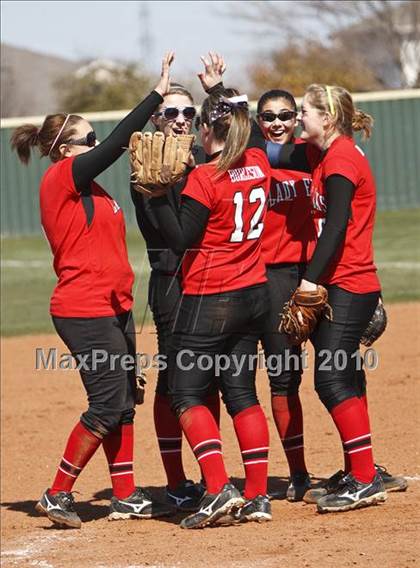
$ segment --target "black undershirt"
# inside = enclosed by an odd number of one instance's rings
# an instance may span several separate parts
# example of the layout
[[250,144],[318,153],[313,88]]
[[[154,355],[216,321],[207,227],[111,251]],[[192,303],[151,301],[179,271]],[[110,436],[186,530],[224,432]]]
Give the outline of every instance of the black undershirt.
[[150,199],[150,204],[158,222],[162,234],[166,242],[170,243],[170,247],[177,255],[181,256],[188,249],[193,247],[193,245],[199,242],[205,230],[210,213],[209,209],[194,199],[186,196],[181,196],[181,206],[177,215],[175,211],[171,208],[166,195],[159,197]]
[[327,206],[325,223],[321,234],[318,240],[312,257],[306,268],[303,278],[311,282],[316,283],[320,281],[323,274],[330,268],[331,264],[340,254],[345,237],[348,224],[351,217],[351,202],[354,194],[355,186],[351,181],[340,175],[331,175],[326,180],[326,202]]

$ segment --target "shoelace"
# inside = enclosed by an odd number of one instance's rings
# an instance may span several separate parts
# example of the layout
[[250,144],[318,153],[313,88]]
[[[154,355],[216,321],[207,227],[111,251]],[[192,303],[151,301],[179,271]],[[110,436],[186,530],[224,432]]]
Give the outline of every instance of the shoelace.
[[146,490],[139,487],[137,487],[134,494],[135,497],[139,497],[142,499],[146,499],[150,501],[152,500],[152,497],[150,493]]
[[348,474],[338,482],[339,486],[338,492],[341,492],[347,490],[347,489],[352,490],[357,490],[358,488],[358,483],[356,479],[350,474]]
[[74,497],[72,492],[63,492],[59,497],[65,507],[71,511],[74,510],[74,506],[75,502]]

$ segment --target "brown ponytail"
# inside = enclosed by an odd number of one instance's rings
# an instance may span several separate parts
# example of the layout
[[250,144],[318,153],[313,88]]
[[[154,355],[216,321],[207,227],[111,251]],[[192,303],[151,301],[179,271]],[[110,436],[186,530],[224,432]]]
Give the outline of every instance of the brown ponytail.
[[[225,142],[225,144],[216,167],[219,173],[224,173],[230,168],[232,164],[239,160],[246,149],[250,137],[251,131],[248,109],[240,106],[234,106],[230,113],[218,119],[211,125],[216,140]],[[209,124],[210,112],[215,109],[220,102],[221,96],[227,98],[239,95],[238,90],[225,88],[223,91],[218,91],[217,94],[208,96],[203,103],[201,113],[201,122]]]
[[41,156],[49,156],[52,162],[56,162],[63,158],[59,150],[59,146],[75,134],[75,127],[78,122],[84,119],[77,115],[69,115],[62,113],[51,115],[46,117],[40,130],[34,124],[25,124],[15,129],[11,135],[10,142],[12,149],[16,151],[20,160],[25,164],[28,164],[31,154],[31,149],[37,146]]
[[28,164],[30,157],[31,148],[39,145],[39,132],[37,127],[32,124],[24,124],[14,130],[10,139],[11,148],[16,151],[21,162]]
[[374,121],[370,115],[365,113],[359,109],[355,107],[352,122],[352,129],[355,131],[362,131],[362,137],[364,140],[370,138]]

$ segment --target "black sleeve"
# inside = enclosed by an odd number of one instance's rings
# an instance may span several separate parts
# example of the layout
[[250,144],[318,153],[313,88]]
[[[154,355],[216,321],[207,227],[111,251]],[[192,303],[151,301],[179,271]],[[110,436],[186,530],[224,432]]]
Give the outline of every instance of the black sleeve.
[[290,143],[284,144],[280,144],[271,142],[265,139],[261,130],[257,122],[254,120],[251,121],[251,133],[247,148],[257,147],[261,149],[266,153],[271,166],[277,169],[287,169],[306,172],[311,172],[311,168],[307,156],[307,143],[297,144]]
[[134,189],[134,184],[130,182],[130,190],[131,198],[137,212],[138,211],[146,218],[154,230],[158,230],[158,225],[154,214],[150,206],[150,198],[147,197]]
[[91,181],[115,162],[123,153],[128,146],[131,134],[135,131],[141,131],[147,123],[156,108],[163,100],[160,94],[153,90],[151,93],[117,125],[108,137],[96,147],[88,152],[80,155],[75,158],[73,162],[72,172],[76,188],[81,191],[89,185]]
[[333,258],[339,251],[340,247],[343,243],[345,236],[349,219],[351,218],[351,203],[355,187],[351,181],[340,175],[332,175],[327,178],[326,183],[327,211],[325,224],[311,260],[308,265],[303,278],[317,284],[321,277],[328,268]]
[[220,81],[220,82],[206,90],[205,92],[209,95],[217,95],[220,91],[221,95],[223,93],[225,88],[223,84],[223,81]]
[[267,141],[264,137],[262,132],[257,122],[253,118],[251,121],[251,133],[250,138],[247,145],[247,148],[254,148],[254,147],[262,149],[265,152],[267,152]]
[[156,198],[150,198],[150,206],[155,214],[160,230],[163,235],[165,240],[176,254],[180,255],[199,241],[206,227],[210,211],[209,209],[197,201],[186,196],[182,196],[180,211],[178,217],[170,205],[166,196]]
[[311,172],[311,168],[307,156],[307,143],[296,144],[290,143],[284,144],[280,144],[267,141],[267,146],[266,153],[271,166],[278,169],[286,169],[307,172]]

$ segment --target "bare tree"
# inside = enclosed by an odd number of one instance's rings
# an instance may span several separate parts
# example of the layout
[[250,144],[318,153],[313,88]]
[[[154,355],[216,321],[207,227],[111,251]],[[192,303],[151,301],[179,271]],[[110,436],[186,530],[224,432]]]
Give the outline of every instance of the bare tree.
[[292,41],[321,40],[326,46],[342,48],[357,57],[374,71],[378,81],[390,87],[405,87],[418,85],[420,80],[420,2],[416,0],[348,0],[344,1],[328,0],[301,0],[295,3],[261,0],[245,2],[229,2],[228,12],[235,15],[235,21],[242,20],[243,24],[252,24],[252,32],[257,39],[276,36],[281,48]]

